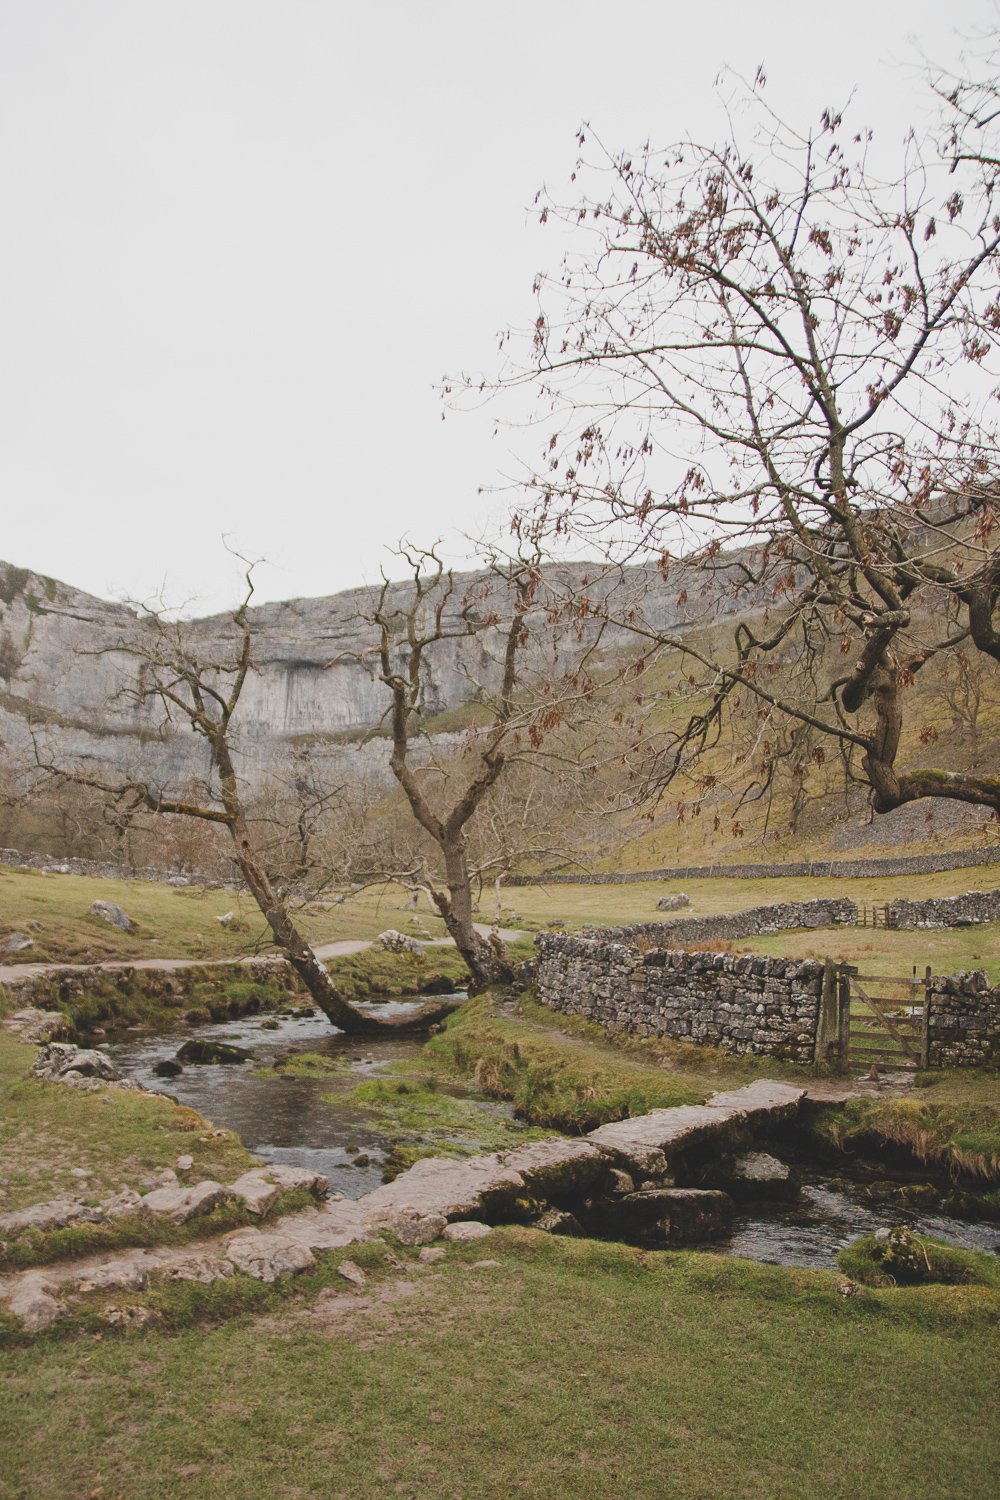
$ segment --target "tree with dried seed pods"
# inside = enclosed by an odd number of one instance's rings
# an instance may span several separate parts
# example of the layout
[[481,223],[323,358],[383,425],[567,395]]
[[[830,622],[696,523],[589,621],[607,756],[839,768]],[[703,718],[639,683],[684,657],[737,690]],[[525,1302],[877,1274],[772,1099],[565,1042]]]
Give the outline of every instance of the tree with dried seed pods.
[[[1000,49],[983,58],[985,81],[933,79],[945,116],[940,133],[921,142],[912,130],[887,181],[872,168],[870,136],[827,109],[812,130],[794,131],[767,110],[760,76],[729,116],[757,122],[716,145],[692,143],[577,161],[571,201],[539,200],[541,220],[563,219],[575,236],[558,274],[537,279],[538,315],[493,389],[535,388],[547,439],[514,528],[537,545],[566,532],[616,560],[658,564],[664,580],[679,555],[705,575],[705,619],[736,618],[725,650],[657,624],[639,600],[615,621],[641,641],[645,661],[680,650],[703,693],[697,710],[662,734],[642,774],[659,795],[674,781],[699,782],[699,761],[733,725],[744,740],[737,776],[763,796],[772,785],[777,744],[784,735],[794,770],[831,740],[841,753],[846,778],[866,785],[875,814],[930,796],[1000,809],[1000,778],[971,769],[897,766],[907,689],[931,661],[938,671],[962,652],[1000,662],[1000,549],[992,541],[1000,495],[995,405],[1000,327],[1000,215],[995,176],[1000,154]],[[483,380],[474,376],[459,387],[479,397]],[[680,598],[697,624],[697,601]]]

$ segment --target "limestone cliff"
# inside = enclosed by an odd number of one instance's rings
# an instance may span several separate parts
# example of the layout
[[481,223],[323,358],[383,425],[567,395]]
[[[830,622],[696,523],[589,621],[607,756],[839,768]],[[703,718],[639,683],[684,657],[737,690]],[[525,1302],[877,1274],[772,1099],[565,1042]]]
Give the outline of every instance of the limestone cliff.
[[[137,766],[166,785],[206,771],[203,749],[185,727],[167,723],[158,705],[136,706],[125,690],[135,686],[138,663],[116,647],[144,628],[138,615],[125,605],[95,598],[59,581],[0,562],[0,737],[10,753],[31,754],[32,734],[62,760],[81,757],[111,767]],[[248,775],[294,745],[349,746],[380,720],[388,695],[358,659],[373,640],[363,620],[371,604],[371,590],[357,589],[326,597],[264,604],[251,610],[255,666],[241,700],[238,723],[240,752]],[[441,641],[428,654],[427,713],[432,716],[455,708],[477,695],[477,683],[489,683],[496,670],[498,631],[487,629],[470,638]],[[736,611],[713,590],[703,598],[705,574],[676,564],[668,582],[635,568],[618,581],[618,588],[646,591],[645,618],[665,630],[683,630],[698,622]],[[544,581],[549,596],[602,591],[611,585],[588,583],[584,564],[547,568]],[[192,630],[207,657],[221,652],[234,633],[231,618],[223,614],[192,622]],[[595,646],[598,628],[585,617],[565,649],[571,658]],[[487,575],[470,573],[455,576],[455,619],[459,600],[476,594]],[[384,748],[375,744],[364,760],[373,772],[384,763]],[[614,650],[622,643],[605,633],[601,649]],[[399,583],[393,591],[403,601],[410,587]]]

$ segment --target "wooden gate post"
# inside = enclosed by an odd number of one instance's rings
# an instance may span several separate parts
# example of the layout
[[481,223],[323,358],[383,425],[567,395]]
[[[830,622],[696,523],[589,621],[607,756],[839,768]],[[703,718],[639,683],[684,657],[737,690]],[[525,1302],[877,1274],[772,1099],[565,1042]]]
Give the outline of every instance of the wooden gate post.
[[840,1051],[840,1035],[836,965],[828,955],[825,959],[822,990],[818,1008],[814,1053],[815,1064],[828,1062],[838,1067]]
[[848,1072],[848,1058],[850,1035],[850,1017],[851,995],[850,974],[855,971],[845,961],[838,966],[837,993],[839,1055],[839,1072]]
[[926,1069],[930,1067],[930,1022],[932,998],[932,971],[930,966],[926,966],[925,972],[924,999],[924,1009],[921,1046],[921,1068]]

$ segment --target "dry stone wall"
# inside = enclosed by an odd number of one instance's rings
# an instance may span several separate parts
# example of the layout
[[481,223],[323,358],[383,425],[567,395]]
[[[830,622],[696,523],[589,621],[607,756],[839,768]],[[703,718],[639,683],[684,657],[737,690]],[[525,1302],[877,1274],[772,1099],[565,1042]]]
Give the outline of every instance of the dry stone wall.
[[913,874],[924,874],[1000,863],[1000,845],[912,856],[773,864],[739,864],[675,867],[668,867],[636,872],[602,872],[591,874],[551,874],[512,876],[508,884],[574,884],[613,885],[669,880],[815,878],[824,877],[847,878],[882,878]]
[[207,888],[235,889],[241,882],[233,878],[226,883],[214,876],[189,871],[184,873],[161,867],[141,867],[122,865],[112,862],[76,858],[60,859],[56,856],[10,849],[0,849],[0,863],[11,867],[42,870],[52,873],[88,876],[117,881],[139,880],[180,885],[198,885]]
[[704,941],[735,940],[791,929],[816,929],[839,925],[856,926],[858,921],[858,907],[848,898],[821,898],[806,902],[771,904],[739,912],[687,917],[664,923],[631,924],[627,927],[611,928],[585,927],[583,931],[585,935],[613,942],[634,943],[637,939],[656,944],[685,944]]
[[933,977],[930,1028],[930,1061],[932,1065],[951,1067],[962,1066],[1000,1066],[1000,985],[991,988],[985,970]]
[[892,903],[890,910],[892,926],[902,929],[933,929],[969,926],[987,922],[1000,921],[1000,890],[996,889],[990,892],[972,891],[952,897],[912,901],[900,899]]
[[538,952],[537,991],[541,1003],[554,1010],[581,1015],[615,1032],[626,1031],[645,1036],[670,1036],[717,1045],[729,1053],[778,1056],[809,1063],[813,1060],[823,969],[819,961],[652,949],[642,952],[632,943],[541,933],[535,939]]
[[[649,927],[612,930],[623,940],[552,933],[538,934],[535,940],[538,956],[534,975],[539,1002],[555,1011],[583,1016],[615,1033],[671,1037],[714,1045],[729,1053],[773,1056],[808,1064],[814,1061],[825,965],[818,961],[642,947],[644,935]],[[948,1067],[1000,1066],[1000,985],[991,988],[986,971],[932,977],[929,1064]]]

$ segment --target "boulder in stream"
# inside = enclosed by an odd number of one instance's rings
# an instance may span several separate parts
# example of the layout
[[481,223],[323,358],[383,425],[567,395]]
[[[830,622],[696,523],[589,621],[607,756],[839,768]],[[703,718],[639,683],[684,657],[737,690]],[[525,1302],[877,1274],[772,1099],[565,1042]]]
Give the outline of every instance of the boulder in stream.
[[703,1169],[697,1179],[699,1186],[724,1191],[738,1203],[757,1201],[796,1202],[802,1193],[798,1175],[783,1162],[765,1152],[748,1152],[736,1157],[727,1156]]
[[645,1243],[677,1246],[715,1240],[731,1234],[735,1210],[733,1200],[724,1192],[711,1190],[664,1188],[642,1191],[628,1195],[618,1201],[619,1224],[625,1236]]
[[183,1044],[176,1054],[177,1061],[183,1063],[206,1064],[234,1064],[252,1060],[252,1054],[249,1050],[218,1041],[204,1041],[197,1039],[191,1039]]

